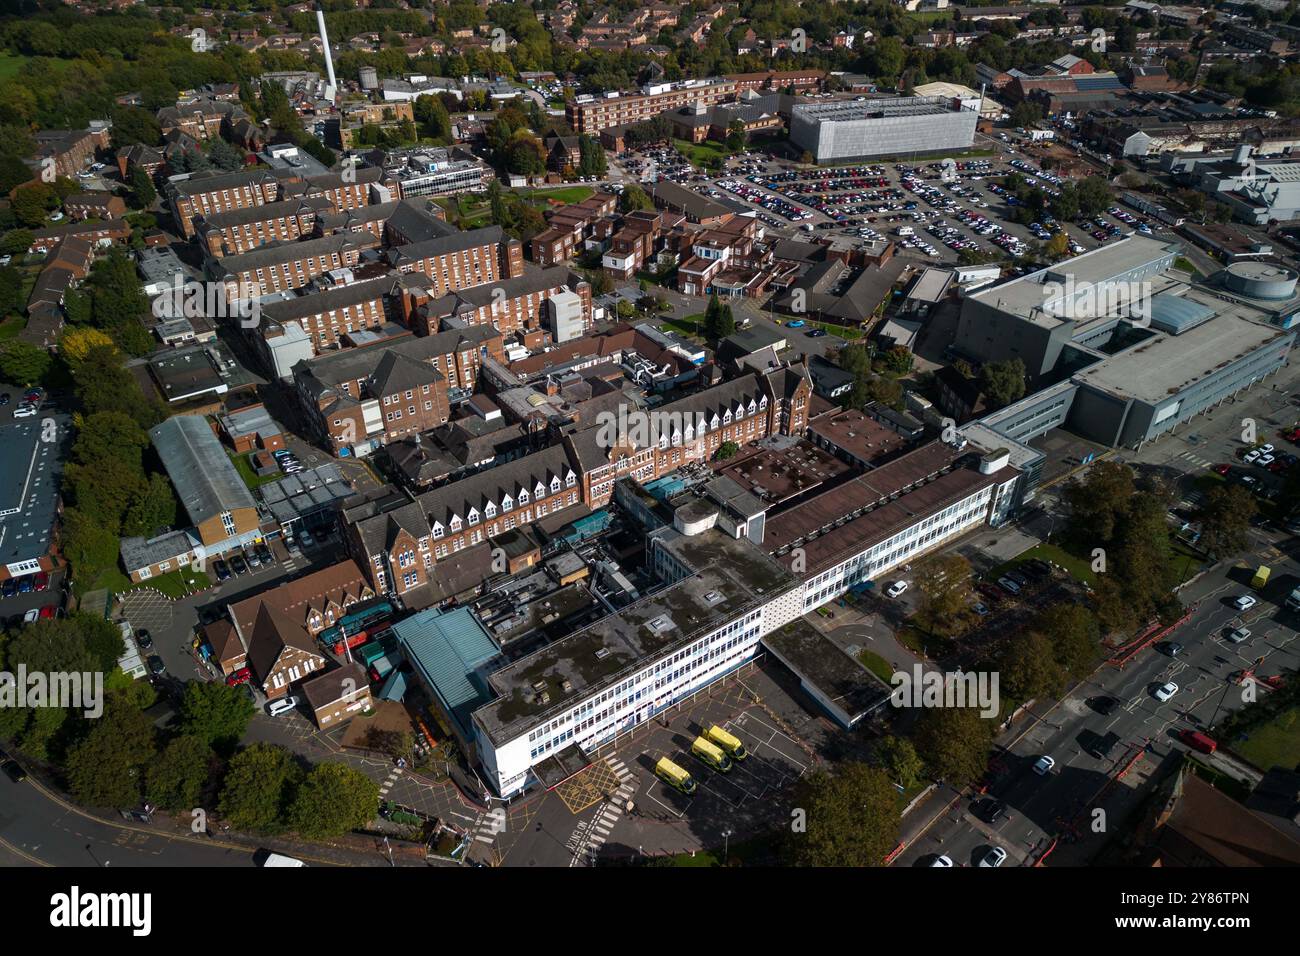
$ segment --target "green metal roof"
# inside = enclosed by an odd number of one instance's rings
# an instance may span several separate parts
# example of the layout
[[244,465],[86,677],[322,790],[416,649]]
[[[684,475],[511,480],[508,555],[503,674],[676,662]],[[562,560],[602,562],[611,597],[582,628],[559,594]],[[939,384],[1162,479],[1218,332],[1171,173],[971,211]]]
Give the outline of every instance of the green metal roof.
[[496,697],[488,688],[478,669],[500,653],[500,649],[466,607],[443,612],[433,609],[421,612],[394,625],[392,629],[405,649],[407,656],[439,698],[446,712],[457,724],[464,739],[471,739],[469,718],[472,711]]

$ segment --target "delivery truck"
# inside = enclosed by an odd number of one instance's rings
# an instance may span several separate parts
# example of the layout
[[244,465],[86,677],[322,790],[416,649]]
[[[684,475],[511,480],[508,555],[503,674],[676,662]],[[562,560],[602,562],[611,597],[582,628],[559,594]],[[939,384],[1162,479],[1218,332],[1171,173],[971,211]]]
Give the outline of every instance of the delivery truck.
[[1256,590],[1260,590],[1266,585],[1272,570],[1267,566],[1261,565],[1257,570],[1251,582],[1251,587]]

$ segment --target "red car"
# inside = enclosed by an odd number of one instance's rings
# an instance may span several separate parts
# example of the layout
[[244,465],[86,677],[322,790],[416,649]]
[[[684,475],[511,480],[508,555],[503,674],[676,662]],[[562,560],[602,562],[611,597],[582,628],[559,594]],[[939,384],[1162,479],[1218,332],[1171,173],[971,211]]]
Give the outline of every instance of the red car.
[[52,619],[56,617],[56,607],[53,605],[48,605],[41,607],[39,617],[43,619]]
[[251,670],[247,667],[243,667],[227,676],[226,682],[229,686],[234,687],[247,682],[251,679]]
[[39,592],[47,590],[50,581],[48,573],[42,571],[36,574],[33,582],[34,590]]
[[1231,470],[1231,464],[1216,464],[1213,469],[1216,473],[1222,476],[1227,476]]

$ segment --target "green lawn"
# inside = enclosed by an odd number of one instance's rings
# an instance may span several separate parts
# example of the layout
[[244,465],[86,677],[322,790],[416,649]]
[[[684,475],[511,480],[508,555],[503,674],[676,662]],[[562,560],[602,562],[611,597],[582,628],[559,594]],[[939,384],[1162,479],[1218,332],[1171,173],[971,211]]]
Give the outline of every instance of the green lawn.
[[880,655],[868,649],[864,648],[858,652],[857,659],[865,668],[877,676],[887,685],[892,686],[891,680],[895,671],[893,667]]
[[30,59],[30,57],[9,53],[4,53],[0,55],[0,80],[9,79],[17,75]]
[[152,588],[169,597],[182,598],[188,594],[210,587],[211,581],[206,573],[189,568],[185,568],[152,577],[139,583],[133,582],[116,567],[102,573],[91,590],[106,589],[119,595],[130,590]]
[[711,141],[698,144],[694,144],[684,140],[674,139],[673,144],[677,151],[694,165],[700,167],[706,167],[719,164],[728,156],[733,155],[724,145]]
[[580,202],[592,196],[595,191],[592,187],[584,185],[574,185],[561,188],[520,192],[529,200],[540,205],[549,205],[548,200],[552,200],[564,204],[570,204]]
[[989,580],[994,580],[1023,563],[1036,558],[1064,567],[1075,579],[1091,585],[1095,584],[1095,575],[1092,570],[1090,560],[1076,556],[1055,545],[1047,544],[1039,544],[1000,566],[988,575]]
[[848,340],[854,340],[862,338],[864,333],[860,328],[846,327],[828,323],[816,322],[807,322],[808,325],[825,331],[830,335],[836,336]]
[[264,476],[259,476],[254,469],[247,454],[235,454],[228,451],[229,456],[247,487],[252,490],[283,477],[278,473],[274,473]]
[[686,316],[680,319],[666,318],[661,318],[658,324],[671,331],[694,338],[703,339],[704,313],[699,313]]
[[1293,708],[1279,714],[1271,720],[1251,730],[1247,740],[1232,744],[1232,749],[1261,769],[1266,771],[1278,766],[1292,768],[1300,764],[1300,708]]
[[1175,259],[1173,266],[1176,269],[1190,273],[1193,277],[1201,275],[1200,271],[1190,260],[1185,257],[1180,256]]

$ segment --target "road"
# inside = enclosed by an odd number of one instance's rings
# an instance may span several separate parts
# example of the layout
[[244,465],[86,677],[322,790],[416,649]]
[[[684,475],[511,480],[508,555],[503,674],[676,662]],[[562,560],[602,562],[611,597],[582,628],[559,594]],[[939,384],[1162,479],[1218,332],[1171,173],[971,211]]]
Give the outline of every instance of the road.
[[254,866],[253,851],[245,848],[211,842],[205,837],[182,838],[151,831],[147,825],[116,825],[104,822],[65,802],[30,777],[20,784],[0,775],[0,859],[17,858],[27,865],[74,867],[99,866]]

